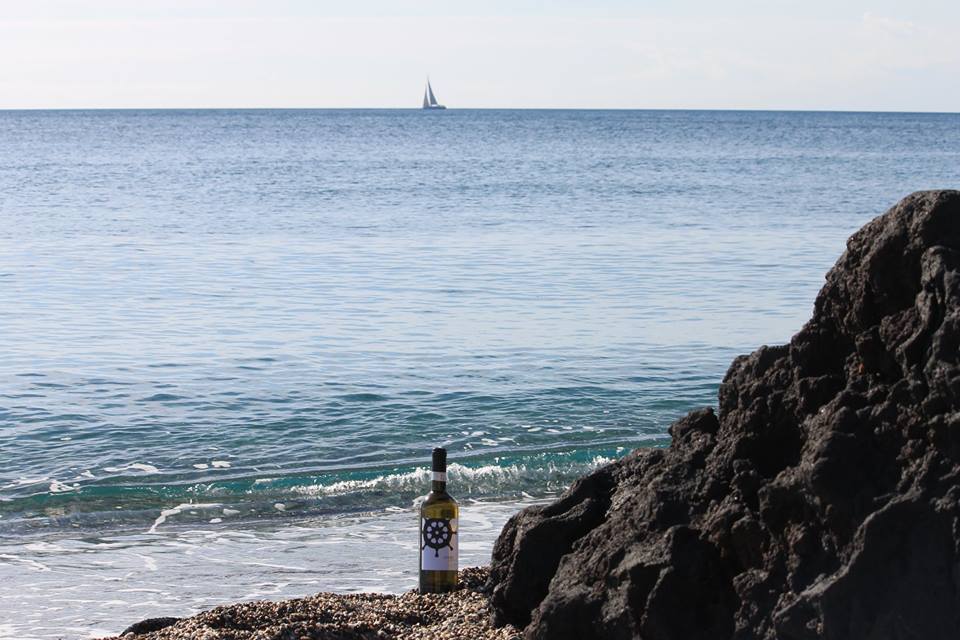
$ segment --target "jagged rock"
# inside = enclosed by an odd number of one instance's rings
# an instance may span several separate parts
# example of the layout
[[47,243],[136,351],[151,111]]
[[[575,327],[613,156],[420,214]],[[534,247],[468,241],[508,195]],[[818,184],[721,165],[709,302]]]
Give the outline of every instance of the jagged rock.
[[131,635],[141,635],[167,628],[179,622],[182,618],[172,617],[159,617],[146,619],[133,624],[128,627],[121,632],[120,636]]
[[527,509],[509,520],[494,548],[489,585],[496,620],[524,627],[527,639],[640,638],[647,640],[956,639],[960,632],[960,191],[933,191],[913,194],[854,234],[817,297],[813,317],[786,346],[766,347],[734,360],[719,389],[719,416],[709,409],[693,412],[672,425],[669,449],[640,449],[580,480],[555,504]]

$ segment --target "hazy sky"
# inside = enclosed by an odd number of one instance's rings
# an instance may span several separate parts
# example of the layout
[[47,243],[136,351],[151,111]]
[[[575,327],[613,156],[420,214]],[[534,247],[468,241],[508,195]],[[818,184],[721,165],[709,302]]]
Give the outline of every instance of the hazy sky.
[[141,107],[417,107],[429,72],[439,99],[452,107],[719,108],[960,111],[960,1],[752,0],[537,2],[525,0],[441,1],[201,0],[0,0],[0,108]]

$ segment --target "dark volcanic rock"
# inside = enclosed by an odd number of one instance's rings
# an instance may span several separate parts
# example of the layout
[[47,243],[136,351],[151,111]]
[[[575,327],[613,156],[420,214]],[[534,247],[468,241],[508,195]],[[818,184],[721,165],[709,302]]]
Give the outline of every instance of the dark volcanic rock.
[[960,191],[915,193],[853,235],[816,300],[813,317],[787,346],[762,348],[733,362],[719,390],[719,417],[709,409],[693,412],[672,425],[670,448],[638,450],[580,480],[555,504],[525,510],[509,521],[494,548],[490,586],[497,620],[526,627],[526,638],[642,638],[646,640],[804,639],[954,639],[960,637],[960,249]]
[[175,617],[160,617],[146,619],[131,625],[122,631],[120,635],[141,635],[164,629],[173,625],[182,619]]

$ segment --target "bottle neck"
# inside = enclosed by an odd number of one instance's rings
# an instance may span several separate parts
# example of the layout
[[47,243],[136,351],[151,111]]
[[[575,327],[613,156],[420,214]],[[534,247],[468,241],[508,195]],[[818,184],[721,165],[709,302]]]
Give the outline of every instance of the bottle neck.
[[432,471],[432,491],[435,493],[446,493],[446,472]]

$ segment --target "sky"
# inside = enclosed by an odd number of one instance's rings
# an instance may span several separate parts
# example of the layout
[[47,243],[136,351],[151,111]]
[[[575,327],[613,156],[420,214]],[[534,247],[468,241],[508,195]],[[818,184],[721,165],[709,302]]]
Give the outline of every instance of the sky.
[[591,2],[512,0],[402,2],[382,0],[0,0],[0,108],[392,107],[418,107],[428,73],[440,102],[460,108],[639,108],[960,111],[960,39],[956,35],[960,2],[943,0],[878,1],[840,0],[595,0]]

